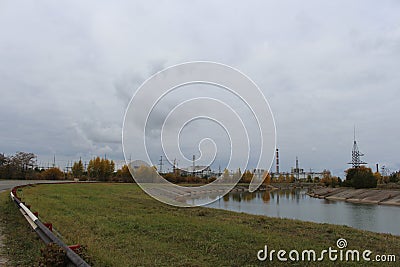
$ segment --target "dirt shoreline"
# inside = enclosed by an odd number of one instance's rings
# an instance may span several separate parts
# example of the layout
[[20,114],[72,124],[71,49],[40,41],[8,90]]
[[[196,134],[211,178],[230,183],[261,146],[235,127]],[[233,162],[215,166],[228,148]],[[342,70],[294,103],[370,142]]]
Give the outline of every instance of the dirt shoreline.
[[342,188],[318,188],[320,189],[315,189],[308,194],[312,197],[323,199],[339,201],[344,201],[353,203],[370,204],[387,205],[400,206],[400,190],[393,190],[371,189],[364,189]]

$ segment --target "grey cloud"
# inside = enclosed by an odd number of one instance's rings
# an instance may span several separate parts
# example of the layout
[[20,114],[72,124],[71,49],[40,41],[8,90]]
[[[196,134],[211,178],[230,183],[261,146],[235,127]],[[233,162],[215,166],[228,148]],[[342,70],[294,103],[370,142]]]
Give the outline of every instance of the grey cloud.
[[[400,50],[400,4],[395,1],[338,1],[327,3],[317,1],[297,2],[256,1],[251,3],[224,1],[175,2],[135,1],[108,2],[88,1],[81,2],[61,1],[56,2],[39,1],[22,5],[12,1],[2,1],[0,11],[0,119],[1,127],[0,152],[11,153],[20,150],[32,151],[49,158],[55,151],[60,158],[71,159],[79,155],[109,154],[121,159],[120,133],[124,111],[135,90],[149,75],[171,65],[192,60],[210,60],[229,64],[241,70],[255,80],[267,97],[275,114],[278,144],[282,152],[282,168],[289,170],[298,154],[304,168],[331,169],[341,176],[350,157],[353,124],[358,125],[360,147],[371,165],[380,161],[394,170],[400,168],[396,144],[400,129],[398,125]],[[172,107],[168,106],[156,116],[150,128],[154,129],[162,122],[163,114]]]
[[141,83],[143,83],[145,79],[139,74],[132,73],[130,74],[126,74],[122,77],[114,81],[114,83],[115,93],[118,99],[126,106],[127,106],[135,91],[137,90]]

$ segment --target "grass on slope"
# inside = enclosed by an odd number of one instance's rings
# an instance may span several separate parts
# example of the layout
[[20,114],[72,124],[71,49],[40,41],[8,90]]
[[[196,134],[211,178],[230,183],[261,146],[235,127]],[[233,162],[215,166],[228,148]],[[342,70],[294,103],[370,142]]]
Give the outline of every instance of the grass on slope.
[[0,250],[0,257],[5,257],[8,261],[6,266],[34,266],[38,261],[40,254],[40,248],[44,248],[44,243],[40,240],[27,222],[14,203],[10,198],[9,191],[0,193],[0,230],[2,230],[4,247],[2,253]]
[[[163,204],[146,195],[139,187],[133,184],[95,184],[75,184],[41,185],[24,188],[20,194],[25,202],[32,205],[32,211],[39,211],[39,216],[43,222],[51,222],[67,244],[82,244],[86,246],[95,266],[257,266],[272,263],[257,261],[257,251],[268,245],[269,249],[299,250],[312,249],[318,252],[331,247],[336,248],[337,238],[345,238],[348,243],[348,249],[372,250],[374,254],[400,254],[400,237],[357,230],[349,227],[305,222],[294,220],[273,218],[206,208],[178,208]],[[320,266],[333,266],[338,263],[326,261],[310,264]],[[285,265],[275,258],[273,265]],[[296,262],[292,266],[304,266],[305,262]],[[352,265],[363,266],[365,262],[361,263]]]

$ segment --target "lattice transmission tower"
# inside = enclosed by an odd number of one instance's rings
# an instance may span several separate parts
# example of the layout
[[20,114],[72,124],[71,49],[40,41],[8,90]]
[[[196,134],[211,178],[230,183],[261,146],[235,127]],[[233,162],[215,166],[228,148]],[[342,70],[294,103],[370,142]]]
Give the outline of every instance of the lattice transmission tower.
[[358,168],[362,165],[367,163],[362,161],[361,158],[364,154],[360,152],[357,144],[356,137],[356,131],[354,126],[354,140],[352,152],[352,161],[349,163],[347,164],[351,164],[353,168]]

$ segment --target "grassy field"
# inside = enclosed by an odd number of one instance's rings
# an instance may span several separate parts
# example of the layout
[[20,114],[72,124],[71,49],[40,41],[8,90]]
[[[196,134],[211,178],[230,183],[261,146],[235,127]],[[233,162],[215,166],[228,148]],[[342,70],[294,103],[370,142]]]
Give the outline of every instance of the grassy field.
[[40,255],[40,249],[44,247],[44,245],[32,229],[10,198],[9,192],[0,193],[0,226],[2,233],[4,236],[4,250],[0,254],[0,258],[3,257],[9,260],[6,266],[32,266],[37,263]]
[[[178,208],[166,205],[154,200],[145,194],[135,184],[63,184],[61,185],[41,185],[24,188],[20,195],[25,202],[32,205],[32,211],[39,211],[39,216],[43,222],[51,222],[67,244],[82,244],[86,246],[95,266],[246,266],[285,265],[275,258],[274,262],[258,262],[257,251],[268,245],[269,249],[299,250],[312,249],[319,252],[330,247],[336,248],[337,238],[345,238],[348,243],[348,249],[371,250],[374,254],[396,254],[399,262],[400,248],[400,237],[357,230],[348,227],[304,222],[294,220],[271,218],[206,208]],[[309,266],[332,266],[345,263],[326,262],[312,263]],[[290,263],[291,266],[305,266],[304,262]],[[375,264],[379,266],[391,266],[388,264]],[[365,265],[365,261],[357,265]]]

